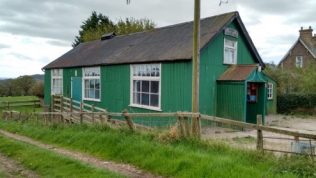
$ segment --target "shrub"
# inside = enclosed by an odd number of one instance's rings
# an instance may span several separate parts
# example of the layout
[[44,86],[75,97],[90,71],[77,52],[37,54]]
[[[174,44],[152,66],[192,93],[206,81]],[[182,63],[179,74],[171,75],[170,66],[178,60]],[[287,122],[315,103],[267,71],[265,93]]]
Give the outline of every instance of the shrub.
[[316,105],[316,94],[306,94],[300,93],[302,94],[286,94],[278,95],[277,100],[277,112],[279,113],[283,113],[287,114],[296,113],[300,112],[308,114],[312,114],[316,113],[316,109],[315,111]]

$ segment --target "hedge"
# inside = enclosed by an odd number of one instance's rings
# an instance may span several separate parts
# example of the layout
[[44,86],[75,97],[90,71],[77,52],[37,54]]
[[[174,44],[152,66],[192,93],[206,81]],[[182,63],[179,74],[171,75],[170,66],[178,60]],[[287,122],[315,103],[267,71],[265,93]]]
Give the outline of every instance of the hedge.
[[300,112],[307,114],[315,114],[316,112],[316,93],[314,94],[288,94],[278,95],[277,100],[277,112],[280,113],[287,114],[291,114],[295,113]]

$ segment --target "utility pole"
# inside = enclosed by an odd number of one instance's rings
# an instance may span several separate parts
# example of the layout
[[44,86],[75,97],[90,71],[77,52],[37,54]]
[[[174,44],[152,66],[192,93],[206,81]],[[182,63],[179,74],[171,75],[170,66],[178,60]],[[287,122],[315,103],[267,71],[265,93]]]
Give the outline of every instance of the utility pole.
[[[194,17],[193,38],[193,45],[192,66],[192,112],[194,113],[198,113],[199,111],[199,77],[200,51],[200,0],[195,0],[194,3]],[[199,137],[200,135],[200,119],[197,117],[193,117],[192,124],[192,131],[195,136]]]

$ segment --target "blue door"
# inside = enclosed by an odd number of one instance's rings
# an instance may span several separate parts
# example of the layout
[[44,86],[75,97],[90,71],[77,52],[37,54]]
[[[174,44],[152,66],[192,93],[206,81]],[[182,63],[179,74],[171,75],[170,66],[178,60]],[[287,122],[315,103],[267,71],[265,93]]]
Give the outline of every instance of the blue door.
[[73,100],[80,101],[82,100],[82,78],[80,77],[72,77],[71,80],[71,96]]

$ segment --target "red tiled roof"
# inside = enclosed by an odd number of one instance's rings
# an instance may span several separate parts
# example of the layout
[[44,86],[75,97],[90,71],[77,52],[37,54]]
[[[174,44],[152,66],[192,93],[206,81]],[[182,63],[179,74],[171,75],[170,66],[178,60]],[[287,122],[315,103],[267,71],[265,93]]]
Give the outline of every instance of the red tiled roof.
[[218,81],[243,81],[247,79],[248,77],[252,72],[254,70],[257,68],[257,65],[233,65],[227,69],[219,78]]

